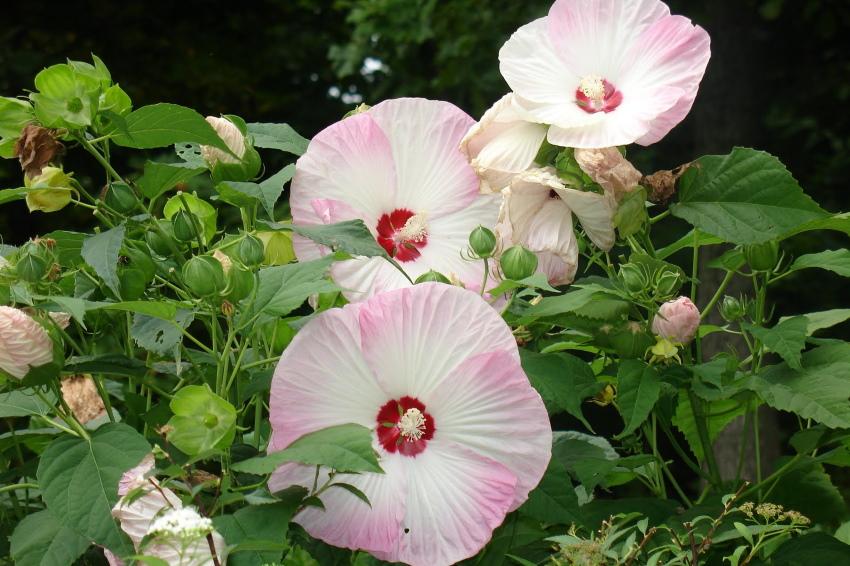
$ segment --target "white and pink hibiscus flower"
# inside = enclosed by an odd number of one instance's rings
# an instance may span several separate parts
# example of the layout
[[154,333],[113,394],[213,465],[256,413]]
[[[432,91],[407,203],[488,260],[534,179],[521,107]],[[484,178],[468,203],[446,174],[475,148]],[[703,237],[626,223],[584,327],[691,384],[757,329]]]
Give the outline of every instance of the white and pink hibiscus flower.
[[[319,495],[326,509],[307,507],[293,518],[315,537],[336,546],[366,550],[383,560],[421,566],[444,566],[474,555],[485,545],[508,512],[518,508],[541,479],[550,458],[552,434],[545,407],[521,367],[515,339],[497,312],[475,293],[449,285],[426,283],[373,296],[369,300],[324,312],[306,325],[284,352],[272,380],[270,415],[272,430],[269,453],[284,448],[303,435],[336,425],[356,423],[374,430],[373,445],[384,473],[346,474],[335,478],[358,487],[369,499],[371,506],[343,488],[330,488]],[[287,463],[273,474],[268,485],[274,491],[298,484],[312,490],[316,476],[316,467]],[[318,485],[323,485],[329,474],[322,470]]]
[[501,49],[499,55],[501,72],[515,95],[515,102],[532,121],[549,125],[548,140],[554,145],[578,148],[601,148],[637,143],[645,146],[659,141],[687,115],[693,103],[710,56],[710,40],[707,32],[684,17],[671,15],[667,6],[659,0],[556,0],[546,17],[535,20],[516,31]]
[[[467,248],[469,233],[480,224],[492,228],[497,222],[499,199],[479,193],[480,180],[458,147],[463,136],[476,122],[451,103],[412,98],[386,101],[328,127],[313,138],[306,153],[297,162],[290,200],[294,225],[330,224],[352,219],[362,219],[380,244],[401,266],[412,280],[431,270],[437,271],[471,289],[478,290],[483,279],[483,262],[463,259],[462,252]],[[331,267],[331,275],[350,301],[361,300],[381,292],[411,285],[408,278],[384,259],[364,257],[338,262]],[[297,235],[294,240],[296,254],[301,261],[318,258],[328,250]]]

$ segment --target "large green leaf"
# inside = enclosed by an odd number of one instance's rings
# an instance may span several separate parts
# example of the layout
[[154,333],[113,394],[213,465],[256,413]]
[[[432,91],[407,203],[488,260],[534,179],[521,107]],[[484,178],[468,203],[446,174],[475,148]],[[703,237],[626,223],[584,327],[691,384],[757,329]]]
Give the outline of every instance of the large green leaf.
[[61,523],[47,510],[42,510],[26,516],[16,527],[10,538],[11,548],[11,556],[14,560],[16,566],[65,566],[75,563],[76,559],[90,546],[89,540]]
[[192,178],[205,171],[207,167],[194,164],[178,163],[164,163],[149,161],[144,165],[144,173],[137,183],[143,195],[149,199],[154,199],[175,186]]
[[255,147],[276,149],[297,155],[301,155],[306,152],[309,141],[301,136],[292,128],[288,124],[264,123],[247,123],[248,132],[253,138],[253,142]]
[[581,515],[576,494],[570,477],[562,462],[552,459],[539,485],[531,491],[526,502],[520,509],[520,513],[524,514],[544,523],[554,523],[568,525],[581,522]]
[[529,378],[532,385],[540,394],[550,414],[565,411],[581,421],[588,429],[593,430],[582,413],[581,406],[584,400],[595,395],[602,388],[602,384],[597,381],[589,365],[577,357],[564,353],[542,354],[520,348],[522,366]]
[[229,152],[226,145],[201,115],[192,109],[173,104],[160,103],[139,108],[125,117],[126,128],[113,136],[112,141],[118,145],[138,149],[147,149],[167,146],[180,142],[192,142],[216,147]]
[[831,565],[836,566],[850,563],[850,546],[823,532],[813,532],[790,540],[784,544],[774,553],[772,562],[773,566],[800,566]]
[[[806,319],[807,323],[807,336],[811,336],[814,332],[840,324],[850,319],[850,309],[831,309],[831,310],[808,313],[800,316]],[[779,322],[792,318],[793,317],[782,317]]]
[[800,233],[817,230],[832,230],[842,232],[850,236],[850,213],[845,212],[832,215],[825,218],[820,218],[797,227],[783,235],[783,238],[788,238]]
[[553,445],[553,452],[552,457],[563,464],[570,473],[574,475],[589,493],[598,485],[604,482],[606,475],[617,466],[619,456],[607,440],[601,437],[593,436],[573,431],[556,433]]
[[328,225],[292,226],[293,231],[318,243],[327,246],[333,250],[345,252],[352,255],[371,257],[387,257],[387,251],[377,243],[375,238],[361,219],[355,219]]
[[808,254],[799,257],[789,266],[789,271],[794,271],[809,268],[818,268],[831,271],[845,277],[850,277],[850,249],[841,249],[837,250],[826,250],[818,253]]
[[618,373],[618,384],[617,405],[625,424],[623,431],[614,438],[621,438],[633,432],[646,420],[660,395],[660,379],[654,368],[639,360],[625,360],[621,363]]
[[[705,410],[709,439],[713,442],[724,428],[737,418],[746,412],[746,404],[734,399],[720,399],[705,404]],[[679,395],[679,402],[672,420],[673,425],[684,435],[693,453],[701,461],[705,460],[697,427],[689,397],[685,391],[681,391]]]
[[[21,389],[4,393],[0,393],[0,418],[13,417],[20,417],[38,415],[46,415],[50,413],[52,407],[37,397],[31,389]],[[48,398],[54,397],[53,394],[47,394]]]
[[7,189],[0,190],[0,205],[19,200],[24,199],[28,190],[28,189],[24,187],[17,188]]
[[[295,495],[282,502],[245,507],[238,510],[232,515],[222,515],[213,519],[214,527],[225,539],[229,545],[235,545],[237,549],[228,556],[228,565],[233,566],[258,566],[278,562],[281,558],[290,520],[299,506],[307,491],[301,487],[288,495]],[[266,541],[281,545],[281,550],[249,550],[239,551],[239,545],[247,547],[254,541],[259,542]]]
[[[772,488],[770,502],[783,505],[787,509],[792,509],[802,513],[817,523],[828,523],[833,522],[847,515],[847,506],[840,492],[824,469],[822,464],[814,462],[807,466],[798,466],[780,478]],[[777,461],[776,467],[781,467],[784,461]]]
[[83,243],[81,253],[82,257],[93,269],[115,295],[120,298],[120,283],[117,272],[119,253],[124,240],[125,226],[123,224],[104,232],[90,236]]
[[244,320],[248,320],[260,314],[270,317],[284,316],[299,306],[313,293],[329,292],[335,290],[336,286],[325,278],[328,268],[335,258],[329,255],[323,258],[307,262],[265,268],[260,270],[255,295],[243,301],[244,308],[243,315]]
[[728,156],[712,155],[701,157],[684,173],[679,182],[679,202],[670,206],[671,212],[704,232],[717,236],[731,243],[744,244],[760,243],[776,238],[809,222],[825,218],[828,214],[805,194],[797,182],[780,161],[770,154],[752,149],[737,147]]
[[121,555],[133,554],[133,548],[128,538],[121,531],[110,512],[118,499],[118,482],[123,473],[139,463],[152,449],[144,437],[127,425],[120,423],[111,423],[103,426],[92,433],[89,441],[77,437],[63,436],[53,441],[41,456],[37,472],[37,479],[42,491],[42,496],[50,511],[62,524]]
[[656,251],[655,257],[662,260],[666,259],[675,253],[683,249],[692,248],[696,245],[699,247],[724,243],[723,239],[717,237],[694,229],[680,238],[680,239]]
[[372,432],[364,426],[355,424],[346,424],[331,427],[307,434],[299,438],[283,450],[237,463],[232,466],[232,470],[261,475],[271,473],[283,463],[296,462],[313,465],[321,465],[343,472],[372,472],[383,473],[372,445]]
[[802,355],[802,371],[795,370],[786,364],[771,366],[761,373],[751,377],[747,386],[754,391],[768,404],[777,409],[794,413],[804,418],[810,418],[831,428],[850,428],[850,344],[846,343],[825,345]]
[[808,320],[802,316],[796,316],[781,321],[772,328],[767,328],[745,325],[746,329],[757,338],[770,350],[780,355],[785,362],[792,368],[798,370],[802,369],[801,362],[801,353],[805,345],[806,338],[808,334]]

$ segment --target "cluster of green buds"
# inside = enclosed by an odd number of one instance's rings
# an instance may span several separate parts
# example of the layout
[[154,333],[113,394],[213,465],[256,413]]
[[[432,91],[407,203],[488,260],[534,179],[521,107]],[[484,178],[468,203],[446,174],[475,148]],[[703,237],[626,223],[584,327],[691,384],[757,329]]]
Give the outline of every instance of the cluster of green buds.
[[184,264],[182,270],[182,281],[192,294],[199,298],[214,301],[225,301],[231,305],[250,295],[254,288],[255,280],[253,269],[260,265],[264,258],[264,250],[262,240],[251,234],[244,234],[234,244],[216,250],[211,254],[195,255]]
[[23,245],[11,258],[10,264],[14,266],[16,275],[19,279],[32,284],[39,283],[53,276],[56,270],[56,258],[53,240],[39,238],[30,241]]
[[684,274],[675,266],[661,262],[631,261],[620,266],[618,277],[625,289],[635,297],[647,301],[663,302],[676,295],[684,282]]

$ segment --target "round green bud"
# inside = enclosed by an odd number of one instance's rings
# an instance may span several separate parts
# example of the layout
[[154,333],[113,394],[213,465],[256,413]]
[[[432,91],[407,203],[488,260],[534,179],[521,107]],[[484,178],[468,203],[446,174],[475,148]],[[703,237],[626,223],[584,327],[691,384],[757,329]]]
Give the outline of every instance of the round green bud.
[[450,280],[442,274],[438,272],[433,270],[429,270],[418,277],[415,281],[416,284],[420,283],[429,282],[437,282],[441,283],[450,284]]
[[194,256],[185,263],[182,270],[183,281],[187,288],[194,294],[199,297],[207,297],[215,295],[219,293],[225,288],[226,284],[224,271],[220,262],[212,256]]
[[262,241],[254,235],[246,234],[244,238],[239,243],[237,249],[237,256],[244,265],[250,267],[254,267],[259,265],[263,262],[264,256],[264,246]]
[[158,255],[164,257],[170,257],[173,253],[172,248],[168,242],[174,242],[174,232],[172,223],[168,220],[156,220],[159,229],[152,227],[145,232],[145,240],[151,250]]
[[720,307],[720,314],[723,319],[728,322],[734,322],[739,320],[745,315],[745,310],[740,300],[732,296],[726,295],[722,300]]
[[108,188],[105,197],[105,202],[108,207],[122,214],[128,214],[136,208],[138,200],[132,188],[126,184],[117,182],[111,184]]
[[681,286],[680,274],[675,271],[663,269],[655,274],[655,292],[658,297],[669,297],[675,294]]
[[472,251],[478,258],[485,259],[492,256],[496,248],[497,240],[495,234],[489,229],[479,225],[469,234],[469,244]]
[[47,261],[40,252],[34,249],[25,249],[19,256],[16,263],[16,270],[19,277],[23,280],[32,283],[38,282],[43,278],[47,271],[48,265]]
[[237,263],[232,263],[226,274],[227,286],[223,294],[231,302],[236,303],[249,295],[253,289],[255,281],[253,272]]
[[628,291],[633,294],[638,294],[646,291],[649,285],[648,277],[644,270],[639,266],[634,264],[624,264],[620,266],[618,277]]
[[753,271],[770,271],[776,266],[779,256],[779,243],[775,240],[759,244],[749,245],[743,246],[743,255]]
[[518,281],[529,277],[535,273],[538,263],[537,257],[534,253],[520,245],[516,245],[509,248],[503,252],[500,258],[500,264],[502,272],[507,279]]
[[147,286],[148,281],[145,281],[145,275],[142,270],[134,268],[125,268],[119,271],[118,276],[120,285],[121,299],[127,301],[137,300],[141,298]]
[[174,235],[176,239],[182,242],[189,242],[195,240],[198,234],[196,226],[200,226],[200,220],[193,214],[185,210],[181,209],[171,219]]

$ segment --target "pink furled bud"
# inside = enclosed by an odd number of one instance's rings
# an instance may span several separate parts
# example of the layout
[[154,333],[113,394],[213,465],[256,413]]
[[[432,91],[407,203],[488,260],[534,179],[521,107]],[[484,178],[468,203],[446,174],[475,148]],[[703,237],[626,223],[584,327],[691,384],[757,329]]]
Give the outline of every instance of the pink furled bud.
[[6,306],[0,306],[0,369],[19,379],[24,378],[31,368],[45,365],[53,360],[53,344],[46,330],[35,320],[21,310]]
[[661,305],[657,314],[653,320],[652,329],[655,334],[676,344],[686,344],[694,338],[700,323],[700,312],[690,299],[686,297],[680,297],[674,300],[669,301]]

